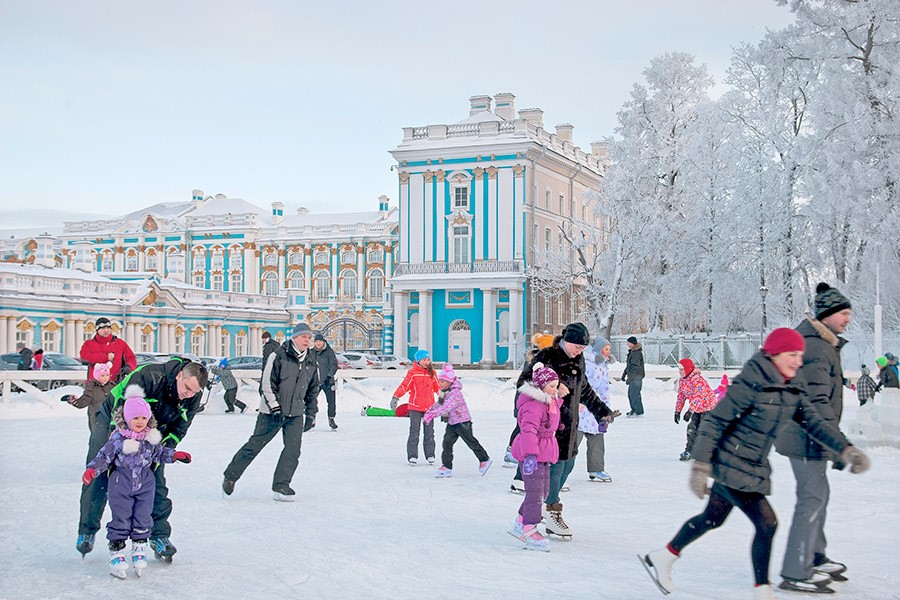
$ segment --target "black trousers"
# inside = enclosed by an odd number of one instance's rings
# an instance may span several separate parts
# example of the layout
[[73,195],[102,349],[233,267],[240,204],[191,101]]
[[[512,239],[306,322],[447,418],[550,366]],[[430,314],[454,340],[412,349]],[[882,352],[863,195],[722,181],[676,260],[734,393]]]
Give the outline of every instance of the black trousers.
[[325,393],[327,404],[327,415],[330,420],[336,417],[336,401],[335,384],[334,380],[329,380],[322,384],[321,389]]
[[283,439],[284,446],[276,466],[273,478],[273,489],[278,486],[290,484],[299,462],[305,417],[303,415],[292,417],[275,416],[264,413],[259,413],[253,434],[249,439],[236,453],[224,473],[225,479],[238,480],[249,465],[267,444],[281,431]]
[[453,425],[447,425],[442,443],[442,466],[452,470],[453,452],[453,447],[457,439],[462,439],[466,444],[474,453],[480,462],[488,461],[489,457],[485,450],[474,436],[471,420]]
[[778,523],[774,511],[763,494],[740,491],[714,483],[708,503],[704,511],[686,522],[670,543],[671,548],[680,553],[683,548],[709,531],[722,525],[734,507],[738,508],[748,516],[756,530],[751,549],[751,556],[756,585],[769,583],[768,576],[772,544]]

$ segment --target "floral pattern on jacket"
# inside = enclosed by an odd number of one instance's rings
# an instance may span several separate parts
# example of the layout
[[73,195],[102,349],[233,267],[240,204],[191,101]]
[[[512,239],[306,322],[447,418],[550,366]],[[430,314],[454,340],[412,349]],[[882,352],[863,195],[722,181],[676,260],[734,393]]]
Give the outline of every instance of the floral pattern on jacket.
[[704,413],[710,411],[717,405],[718,401],[717,397],[704,377],[700,373],[696,368],[679,380],[677,398],[674,412],[681,413],[686,402],[688,403],[688,409],[695,413]]
[[[592,347],[588,346],[583,353],[585,364],[585,373],[589,384],[596,394],[606,405],[610,407],[610,396],[609,361],[601,355],[597,355]],[[604,420],[598,421],[594,416],[585,406],[580,404],[579,411],[578,431],[589,434],[606,433],[609,424]]]
[[407,392],[410,394],[409,409],[424,412],[428,410],[435,402],[435,394],[440,391],[436,375],[430,370],[415,362],[406,375],[400,385],[392,395],[397,398],[403,397]]
[[425,413],[423,419],[426,423],[438,417],[444,416],[448,416],[449,420],[449,425],[454,425],[471,421],[471,417],[465,400],[461,390],[462,385],[458,377],[452,383],[450,387],[445,394],[441,392],[443,396],[442,400],[433,404]]
[[520,430],[513,442],[511,449],[512,456],[521,462],[527,455],[535,455],[539,463],[556,463],[559,458],[559,447],[556,438],[556,431],[561,428],[560,419],[560,408],[562,401],[557,395],[549,396],[528,382],[520,386],[517,401],[517,419]]

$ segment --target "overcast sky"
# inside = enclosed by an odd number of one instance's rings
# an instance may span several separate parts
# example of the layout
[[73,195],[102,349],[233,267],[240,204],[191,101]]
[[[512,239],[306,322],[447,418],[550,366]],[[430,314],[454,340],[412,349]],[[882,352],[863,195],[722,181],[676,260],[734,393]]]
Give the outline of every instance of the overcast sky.
[[192,188],[243,198],[264,207],[278,199],[291,211],[302,205],[315,212],[376,209],[380,193],[396,199],[397,185],[389,153],[402,139],[401,127],[456,122],[468,116],[469,96],[513,92],[517,108],[542,107],[546,129],[563,122],[573,123],[575,144],[587,149],[590,141],[613,135],[618,111],[654,55],[685,50],[706,64],[718,83],[723,79],[732,47],[742,41],[756,43],[768,29],[778,29],[793,21],[792,15],[773,0],[582,0],[479,2],[253,0],[156,0],[147,3],[116,0],[0,0],[0,228],[24,225],[41,209],[117,215],[157,202],[189,200]]

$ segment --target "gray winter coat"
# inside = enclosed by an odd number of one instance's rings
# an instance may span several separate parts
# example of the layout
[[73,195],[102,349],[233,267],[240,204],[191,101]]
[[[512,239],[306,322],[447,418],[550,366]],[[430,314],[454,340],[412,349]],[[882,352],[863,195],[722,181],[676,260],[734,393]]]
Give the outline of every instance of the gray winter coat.
[[280,405],[282,413],[285,417],[294,417],[303,415],[314,417],[317,412],[317,399],[320,389],[317,364],[312,349],[308,349],[301,361],[292,340],[289,339],[275,351],[271,353],[263,368],[262,381],[263,392],[259,409],[261,413],[271,414],[271,409]]
[[625,369],[623,373],[626,383],[642,380],[645,376],[644,362],[641,344],[637,343],[634,348],[628,350]]
[[[807,392],[814,409],[826,420],[838,429],[842,411],[843,375],[839,351],[846,341],[832,332],[818,320],[808,318],[795,329],[805,338],[806,347],[803,357],[803,365],[799,372],[807,383]],[[778,453],[789,457],[816,460],[835,460],[836,456],[816,441],[796,423],[789,422],[779,431],[775,446]]]
[[318,370],[319,380],[322,386],[330,385],[334,383],[334,376],[338,369],[338,364],[335,353],[327,342],[321,351],[312,348],[318,364]]
[[712,478],[726,487],[746,492],[769,494],[771,469],[768,456],[780,426],[789,422],[803,428],[837,453],[850,444],[836,425],[820,416],[810,403],[805,392],[805,383],[800,372],[787,384],[775,365],[761,352],[757,352],[745,365],[729,387],[725,396],[712,411],[705,413],[692,453],[696,461],[712,464]]

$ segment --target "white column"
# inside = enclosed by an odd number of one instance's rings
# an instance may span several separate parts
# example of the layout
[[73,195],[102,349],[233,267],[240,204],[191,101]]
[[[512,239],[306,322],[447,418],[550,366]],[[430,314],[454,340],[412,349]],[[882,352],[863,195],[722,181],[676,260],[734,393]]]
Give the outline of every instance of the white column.
[[361,243],[362,251],[357,254],[357,295],[363,300],[367,299],[366,298],[364,282],[365,283],[364,273],[365,267],[365,257],[366,251],[365,244]]
[[159,322],[157,326],[157,341],[158,351],[164,353],[170,353],[174,351],[169,344],[170,340],[168,335],[169,331],[169,326],[167,323]]
[[431,291],[419,290],[419,336],[418,347],[421,349],[427,349],[434,357],[434,350],[431,346],[430,342],[431,300]]
[[114,269],[119,272],[124,271],[124,253],[118,251],[118,250],[114,249]]
[[80,319],[76,319],[74,323],[74,341],[76,349],[76,354],[72,355],[77,357],[83,344],[84,334],[84,321]]
[[331,244],[332,251],[331,254],[331,274],[332,272],[331,285],[332,288],[331,293],[332,297],[337,298],[338,294],[338,287],[340,276],[340,249],[336,248],[337,244]]
[[0,316],[0,352],[6,353],[7,352],[14,352],[14,345],[10,347],[8,344],[8,318],[4,316]]
[[260,349],[260,344],[261,328],[258,326],[251,326],[248,328],[249,344],[249,348],[248,353],[251,355],[257,355],[261,354]]
[[496,362],[496,335],[495,331],[496,325],[496,292],[490,288],[482,289],[483,297],[483,327],[482,350],[482,362]]
[[65,319],[63,331],[64,354],[71,356],[76,356],[79,348],[76,346],[75,331],[75,322],[70,319]]
[[208,324],[205,331],[206,341],[206,354],[209,356],[218,356],[214,341],[214,325]]
[[401,357],[406,357],[408,354],[408,349],[406,331],[408,323],[407,296],[406,292],[398,291],[393,292],[393,303],[394,307],[393,324],[394,354]]
[[518,289],[511,289],[509,303],[509,324],[510,340],[516,339],[515,347],[511,346],[509,351],[511,360],[514,367],[519,364],[519,361],[524,353],[525,344],[529,342],[523,331],[522,324],[523,317],[522,312],[522,292]]
[[[304,249],[304,288],[306,291],[307,304],[310,303],[312,296],[312,283],[311,279],[312,271],[312,254],[311,249],[309,248]],[[305,250],[310,250],[309,253]]]
[[7,328],[6,329],[6,341],[7,351],[10,352],[15,351],[16,341],[16,319],[14,316],[6,317]]

